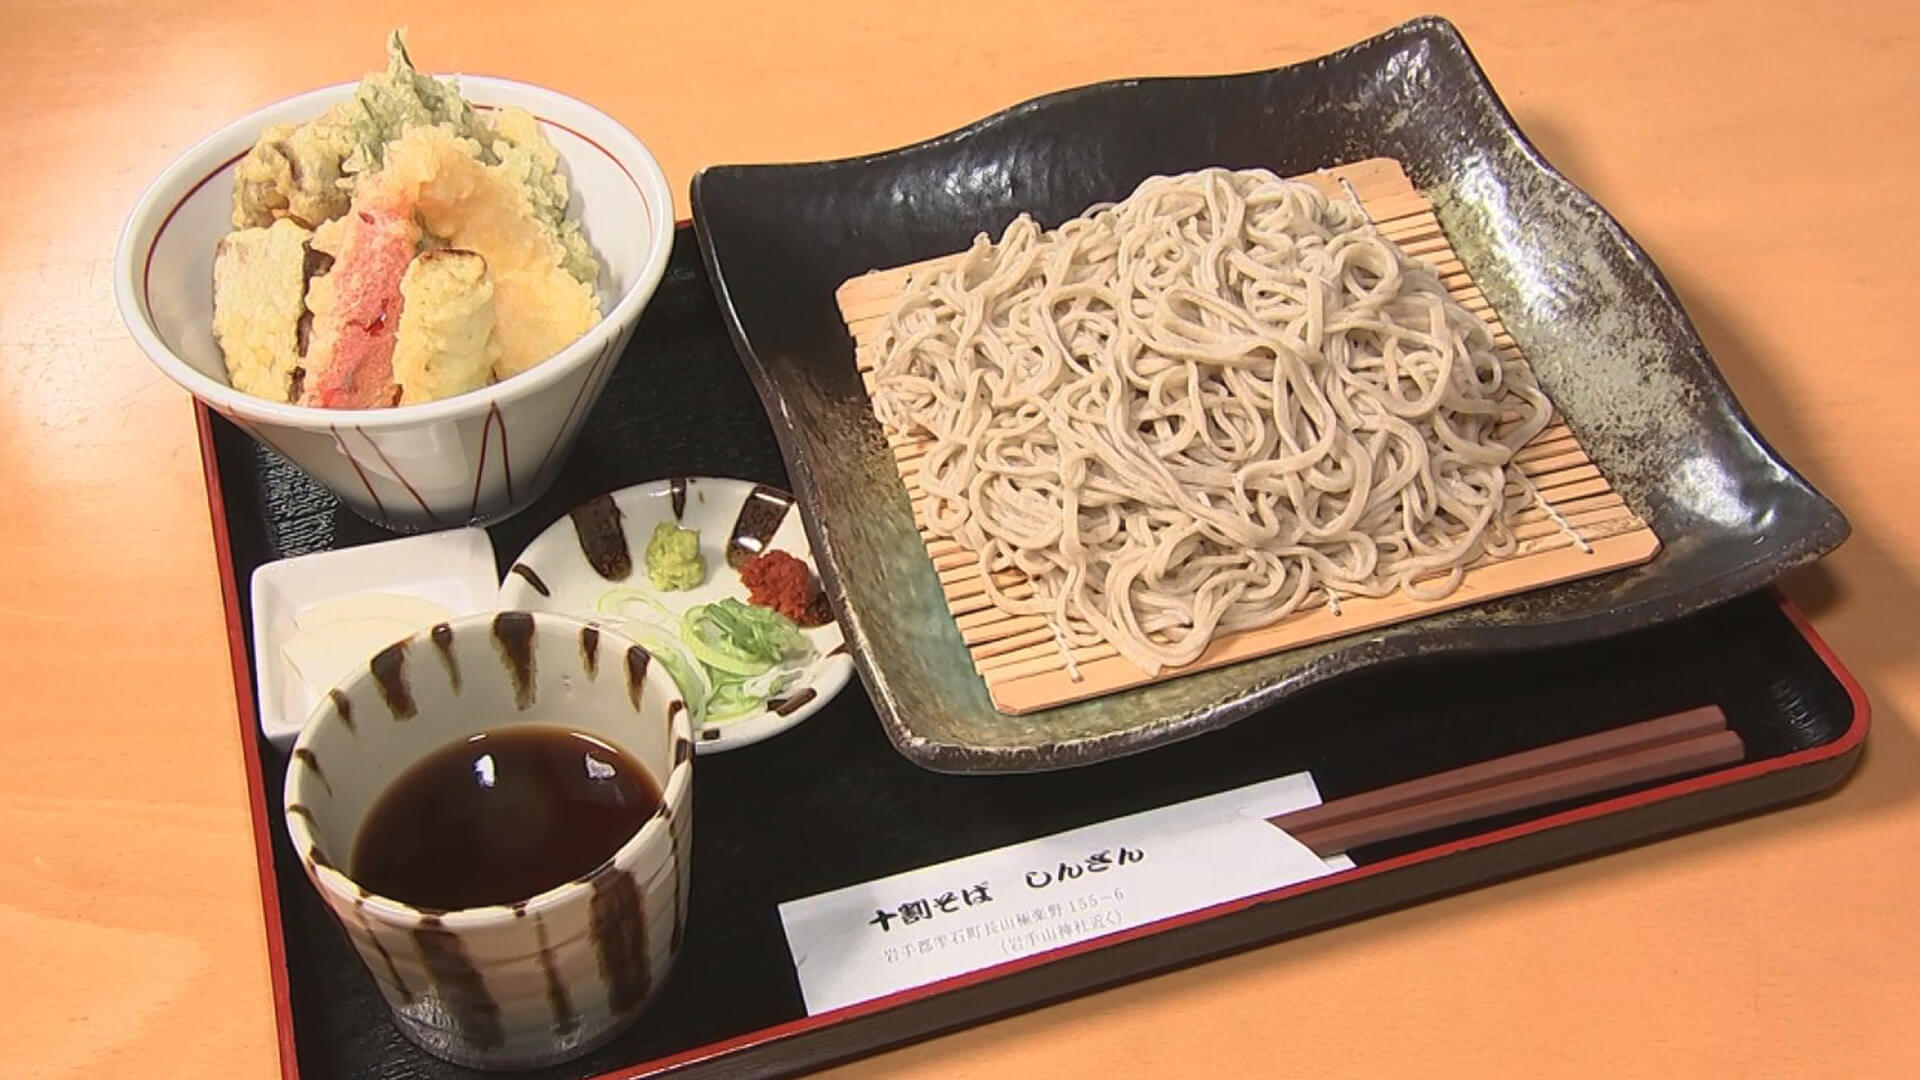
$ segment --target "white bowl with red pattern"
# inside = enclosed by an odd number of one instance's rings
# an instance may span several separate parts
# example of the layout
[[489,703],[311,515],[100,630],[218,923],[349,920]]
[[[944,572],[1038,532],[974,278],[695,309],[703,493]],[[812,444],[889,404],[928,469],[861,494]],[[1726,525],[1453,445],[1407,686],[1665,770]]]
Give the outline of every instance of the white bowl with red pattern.
[[564,163],[572,188],[571,215],[577,215],[603,266],[599,287],[603,319],[572,345],[524,373],[472,392],[438,401],[383,409],[327,409],[266,401],[232,388],[212,332],[212,267],[217,241],[229,231],[234,168],[264,128],[277,122],[308,120],[353,94],[355,83],[341,84],[289,98],[240,118],[181,155],[144,192],[124,228],[115,257],[115,287],[121,314],[132,335],[160,370],[210,408],[321,482],[359,515],[392,530],[411,532],[496,521],[526,507],[550,486],[619,359],[665,270],[674,231],[672,196],[661,167],[641,141],[612,117],[558,92],[503,79],[461,76],[460,91],[479,108],[520,106],[536,117]]

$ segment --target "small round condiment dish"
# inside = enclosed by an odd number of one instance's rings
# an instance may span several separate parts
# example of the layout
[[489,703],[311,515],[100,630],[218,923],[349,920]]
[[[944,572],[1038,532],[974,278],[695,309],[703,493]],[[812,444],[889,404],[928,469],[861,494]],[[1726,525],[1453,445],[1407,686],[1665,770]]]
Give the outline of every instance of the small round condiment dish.
[[[749,599],[738,567],[766,550],[784,551],[817,572],[803,520],[791,494],[767,485],[722,477],[675,477],[646,482],[593,498],[542,532],[516,557],[501,585],[499,607],[562,612],[620,629],[622,608],[640,607],[676,619],[689,608],[726,598]],[[801,628],[812,653],[795,679],[767,701],[767,707],[745,715],[695,723],[696,751],[704,755],[752,746],[799,725],[831,701],[852,679],[853,665],[841,626],[830,617],[823,625]],[[661,590],[651,588],[644,555],[654,529],[664,521],[696,531],[707,572],[704,581],[689,589]],[[631,605],[617,603],[622,595],[637,598]]]

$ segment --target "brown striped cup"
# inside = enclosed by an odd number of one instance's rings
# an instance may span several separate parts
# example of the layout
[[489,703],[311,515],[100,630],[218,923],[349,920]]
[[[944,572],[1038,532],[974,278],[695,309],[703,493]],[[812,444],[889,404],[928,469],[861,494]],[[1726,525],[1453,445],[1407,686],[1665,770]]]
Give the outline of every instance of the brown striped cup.
[[[528,1069],[584,1054],[614,1037],[644,1011],[671,968],[685,931],[690,873],[693,752],[689,716],[673,682],[639,645],[587,623],[555,613],[502,612],[457,619],[387,648],[331,692],[309,719],[295,745],[284,788],[287,828],[308,875],[364,960],[404,1034],[432,1054],[463,1065],[489,1069]],[[622,749],[651,773],[663,795],[661,809],[605,863],[588,875],[511,904],[451,911],[425,909],[368,892],[347,875],[359,826],[378,796],[410,766],[442,747],[489,729],[541,722],[583,731]]]

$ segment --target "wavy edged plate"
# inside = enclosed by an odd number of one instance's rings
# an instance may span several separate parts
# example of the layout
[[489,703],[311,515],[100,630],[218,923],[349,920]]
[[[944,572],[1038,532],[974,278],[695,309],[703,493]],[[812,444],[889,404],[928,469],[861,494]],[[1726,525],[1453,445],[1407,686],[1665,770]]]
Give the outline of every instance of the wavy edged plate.
[[[811,565],[815,562],[798,515],[787,513],[794,499],[784,491],[738,479],[709,477],[674,477],[638,484],[592,498],[539,534],[515,557],[499,587],[499,608],[558,612],[620,628],[618,620],[601,612],[598,602],[612,589],[636,589],[675,614],[728,597],[744,601],[749,597],[732,557],[748,557],[768,549],[781,549]],[[853,669],[837,623],[803,629],[814,653],[800,679],[757,713],[694,726],[696,752],[704,756],[754,745],[800,724],[830,702],[850,680]],[[698,532],[708,572],[705,581],[693,588],[663,592],[650,586],[643,555],[656,525],[666,521]],[[589,554],[578,522],[583,512],[604,525],[616,525],[626,573],[614,581],[605,574],[606,553]]]
[[[1517,128],[1454,27],[1425,17],[1318,60],[1241,76],[1113,81],[1039,98],[927,142],[867,157],[809,164],[712,167],[693,178],[695,228],[730,331],[778,434],[827,589],[888,735],[907,758],[941,772],[1029,771],[1088,764],[1218,728],[1337,676],[1423,655],[1508,650],[1591,639],[1671,619],[1758,588],[1836,547],[1849,532],[1844,516],[1763,442],[1740,409],[1658,268],[1615,220],[1544,161]],[[1649,564],[1017,718],[994,711],[952,619],[859,376],[833,292],[849,276],[960,250],[980,231],[996,234],[1023,209],[1051,226],[1098,202],[1122,198],[1147,176],[1208,166],[1264,166],[1286,176],[1377,156],[1396,158],[1431,199],[1448,237],[1591,455],[1665,547]]]

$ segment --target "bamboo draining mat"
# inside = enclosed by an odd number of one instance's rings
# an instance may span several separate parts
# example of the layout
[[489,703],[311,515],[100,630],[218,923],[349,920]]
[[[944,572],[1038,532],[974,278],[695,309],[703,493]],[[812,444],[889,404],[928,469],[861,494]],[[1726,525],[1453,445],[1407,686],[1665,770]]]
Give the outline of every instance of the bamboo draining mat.
[[[1033,711],[1644,562],[1660,549],[1656,535],[1627,506],[1559,418],[1517,454],[1516,461],[1552,512],[1534,504],[1513,520],[1520,548],[1505,559],[1485,559],[1469,568],[1458,590],[1441,600],[1421,601],[1399,594],[1380,598],[1342,597],[1338,607],[1316,604],[1261,629],[1222,635],[1193,663],[1152,676],[1103,643],[1075,648],[1071,667],[1051,628],[1042,617],[1005,615],[989,605],[976,559],[956,542],[926,534],[918,464],[930,441],[922,437],[889,437],[899,469],[914,504],[915,515],[957,624],[997,709],[1012,714]],[[1524,364],[1524,357],[1450,247],[1428,202],[1393,159],[1378,158],[1301,177],[1334,198],[1357,198],[1381,231],[1410,255],[1432,265],[1457,300],[1486,319],[1503,360]],[[956,255],[850,278],[835,295],[856,346],[856,361],[871,391],[874,337],[912,275],[938,268]],[[1018,571],[1005,571],[995,580],[1005,589],[1023,589]]]

